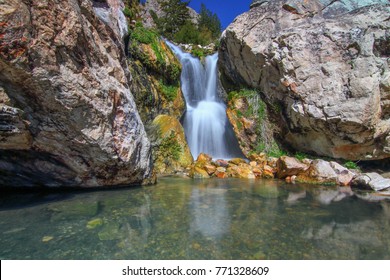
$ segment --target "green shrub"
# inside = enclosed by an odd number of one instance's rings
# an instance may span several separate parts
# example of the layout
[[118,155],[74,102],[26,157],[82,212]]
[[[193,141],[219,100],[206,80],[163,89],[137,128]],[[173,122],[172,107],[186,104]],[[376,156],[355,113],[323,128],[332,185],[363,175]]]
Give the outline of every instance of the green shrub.
[[164,96],[167,100],[172,102],[173,101],[176,99],[178,90],[178,86],[172,85],[166,85],[161,79],[160,82],[160,87],[162,92]]
[[296,158],[301,161],[304,159],[309,158],[310,158],[310,156],[304,153],[300,152],[296,152],[294,156]]
[[288,153],[280,148],[275,141],[274,143],[273,141],[271,148],[267,151],[266,151],[269,156],[272,157],[279,158],[279,157],[288,155]]
[[180,156],[182,152],[182,148],[175,138],[176,135],[174,131],[171,131],[170,135],[162,139],[162,141],[160,145],[160,150],[162,151],[166,158],[171,158],[177,161],[178,160],[180,159]]
[[195,47],[195,48],[192,49],[191,52],[192,55],[198,57],[200,59],[204,58],[206,55],[203,50],[203,49]]
[[134,40],[140,43],[147,44],[151,44],[159,40],[159,36],[157,32],[155,30],[146,28],[142,26],[142,23],[137,23],[134,29],[131,32],[130,37],[134,42]]
[[176,64],[169,64],[166,69],[167,77],[173,85],[178,83],[180,79],[181,71],[180,65]]
[[344,167],[348,168],[349,169],[358,169],[356,170],[360,169],[358,165],[356,165],[358,164],[352,161],[348,161],[344,163]]
[[134,15],[130,8],[126,7],[125,7],[123,11],[123,12],[126,17],[133,18]]

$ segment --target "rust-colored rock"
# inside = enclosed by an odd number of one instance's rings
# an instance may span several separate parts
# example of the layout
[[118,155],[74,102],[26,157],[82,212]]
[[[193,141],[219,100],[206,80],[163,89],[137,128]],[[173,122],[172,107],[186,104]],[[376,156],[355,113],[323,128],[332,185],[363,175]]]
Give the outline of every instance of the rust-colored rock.
[[212,161],[212,157],[209,155],[204,153],[200,153],[197,158],[196,161],[199,162],[210,162]]
[[262,173],[263,178],[271,179],[275,177],[274,176],[275,170],[271,167],[267,165],[265,165],[263,169],[263,175]]
[[216,172],[216,168],[217,169],[215,165],[210,164],[206,164],[204,165],[204,169],[210,176],[212,175]]
[[189,175],[191,178],[200,179],[206,179],[210,177],[208,173],[203,169],[200,167],[195,165],[195,166],[192,167],[190,172]]
[[283,156],[278,159],[277,164],[277,176],[280,180],[288,176],[290,176],[297,175],[306,171],[309,167],[308,165],[304,164],[294,157]]
[[228,176],[228,175],[226,171],[226,168],[222,167],[217,167],[215,173],[215,175],[216,177],[221,179],[229,177]]
[[235,158],[231,159],[228,161],[230,164],[237,165],[244,163],[245,164],[247,163],[245,159],[239,158]]

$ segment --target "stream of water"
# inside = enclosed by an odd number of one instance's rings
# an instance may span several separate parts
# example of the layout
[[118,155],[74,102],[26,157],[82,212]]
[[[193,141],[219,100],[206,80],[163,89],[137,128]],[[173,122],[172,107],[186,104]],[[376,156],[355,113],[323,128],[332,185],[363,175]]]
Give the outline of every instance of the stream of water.
[[203,65],[201,61],[197,58],[188,53],[184,52],[177,46],[167,41],[168,46],[171,48],[182,64],[181,83],[182,90],[186,101],[186,112],[184,116],[183,125],[190,150],[195,160],[200,153],[206,153],[210,155],[214,158],[226,158],[243,157],[231,126],[227,118],[225,105],[218,96],[217,84],[218,75],[217,66],[218,58],[218,54],[211,55],[206,57]]
[[282,181],[226,179],[195,180],[174,178],[162,178],[156,186],[109,191],[47,194],[2,194],[0,200],[0,259],[390,259],[390,201],[366,194],[352,193],[350,189],[286,184]]

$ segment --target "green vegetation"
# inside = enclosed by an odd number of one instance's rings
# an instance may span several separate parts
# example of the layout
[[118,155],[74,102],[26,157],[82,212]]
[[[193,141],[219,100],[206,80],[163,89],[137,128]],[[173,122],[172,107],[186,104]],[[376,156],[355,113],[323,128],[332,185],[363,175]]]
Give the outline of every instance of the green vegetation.
[[161,18],[156,17],[156,24],[161,34],[169,39],[173,39],[175,34],[190,20],[190,16],[189,11],[187,7],[190,1],[186,1],[182,2],[181,0],[158,0],[159,3],[164,16],[160,17]]
[[201,3],[201,9],[199,15],[200,15],[199,22],[199,29],[204,31],[207,30],[211,33],[211,38],[215,39],[219,37],[222,29],[220,21],[217,15],[206,8],[205,4]]
[[[174,85],[178,84],[180,77],[181,69],[179,63],[167,63],[167,58],[168,56],[162,44],[159,33],[156,30],[143,27],[142,23],[137,23],[134,27],[130,32],[130,37],[131,43],[129,46],[129,52],[145,66],[150,70],[156,73],[159,73],[163,75],[165,80]],[[150,56],[150,54],[146,53],[139,48],[139,44],[144,44],[149,45],[155,55],[156,61]]]
[[150,13],[152,18],[155,23],[160,34],[165,37],[178,43],[184,43],[200,45],[207,45],[218,40],[221,33],[221,24],[217,15],[206,8],[204,4],[201,5],[199,20],[198,24],[194,23],[190,15],[188,8],[189,1],[173,0],[160,0],[159,3],[164,16],[158,17],[156,13],[152,11]]
[[195,46],[192,50],[191,53],[194,56],[198,57],[200,59],[204,58],[204,56],[205,58],[207,54],[204,51],[204,50]]
[[160,145],[160,149],[158,150],[166,152],[165,153],[165,158],[167,159],[171,158],[176,161],[180,159],[180,156],[182,152],[182,148],[176,139],[176,135],[174,131],[171,131],[170,135],[168,137],[162,138],[162,141]]
[[177,94],[179,87],[174,85],[166,85],[161,79],[159,82],[160,84],[161,90],[165,98],[169,101],[173,101],[176,99],[177,95]]
[[348,161],[344,163],[344,167],[348,168],[349,169],[354,169],[358,170],[361,168],[357,165],[358,164],[352,161]]
[[309,158],[311,158],[309,155],[301,152],[296,152],[294,156],[296,158],[301,161],[304,159]]
[[151,44],[159,40],[159,36],[157,32],[154,30],[143,27],[142,23],[137,23],[134,28],[131,32],[130,37],[132,41],[136,41],[140,43],[147,44]]
[[124,0],[125,7],[123,11],[124,15],[128,18],[128,22],[130,22],[133,20],[137,20],[139,16],[140,10],[139,0]]
[[[245,112],[240,112],[239,114],[244,115],[244,116],[248,118],[250,117],[255,118],[260,122],[266,118],[266,104],[262,101],[260,96],[258,92],[255,90],[246,89],[242,89],[238,91],[233,91],[228,94],[228,100],[230,101],[236,98],[244,98],[248,104],[247,108]],[[238,116],[241,117],[240,115]]]
[[[274,129],[268,119],[266,103],[262,100],[260,94],[255,89],[243,89],[232,91],[228,93],[228,97],[229,103],[233,103],[235,99],[239,98],[243,100],[244,104],[243,108],[234,110],[236,116],[240,119],[244,117],[250,120],[254,120],[256,125],[253,132],[257,135],[257,142],[251,144],[251,150],[248,154],[256,153],[256,154],[264,152],[273,157],[279,157],[287,154],[287,152],[281,149],[275,140],[273,135]],[[239,119],[235,124],[240,131],[243,125]]]

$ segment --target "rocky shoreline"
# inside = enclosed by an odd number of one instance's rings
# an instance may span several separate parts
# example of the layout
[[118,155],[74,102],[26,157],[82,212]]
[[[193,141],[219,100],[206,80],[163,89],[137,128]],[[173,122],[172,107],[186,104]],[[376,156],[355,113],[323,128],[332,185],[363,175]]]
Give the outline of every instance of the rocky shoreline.
[[220,159],[214,160],[207,154],[200,154],[197,159],[188,169],[189,171],[188,176],[192,178],[217,178],[266,179],[282,179],[289,183],[305,183],[321,185],[328,185],[349,186],[360,189],[376,191],[378,195],[390,196],[390,179],[382,177],[380,174],[374,172],[364,173],[357,169],[349,169],[334,161],[326,161],[322,159],[311,160],[306,158],[301,160],[293,157],[283,156],[279,158],[269,157],[263,153],[261,154],[254,154],[250,156],[249,160],[238,158],[227,160]]

